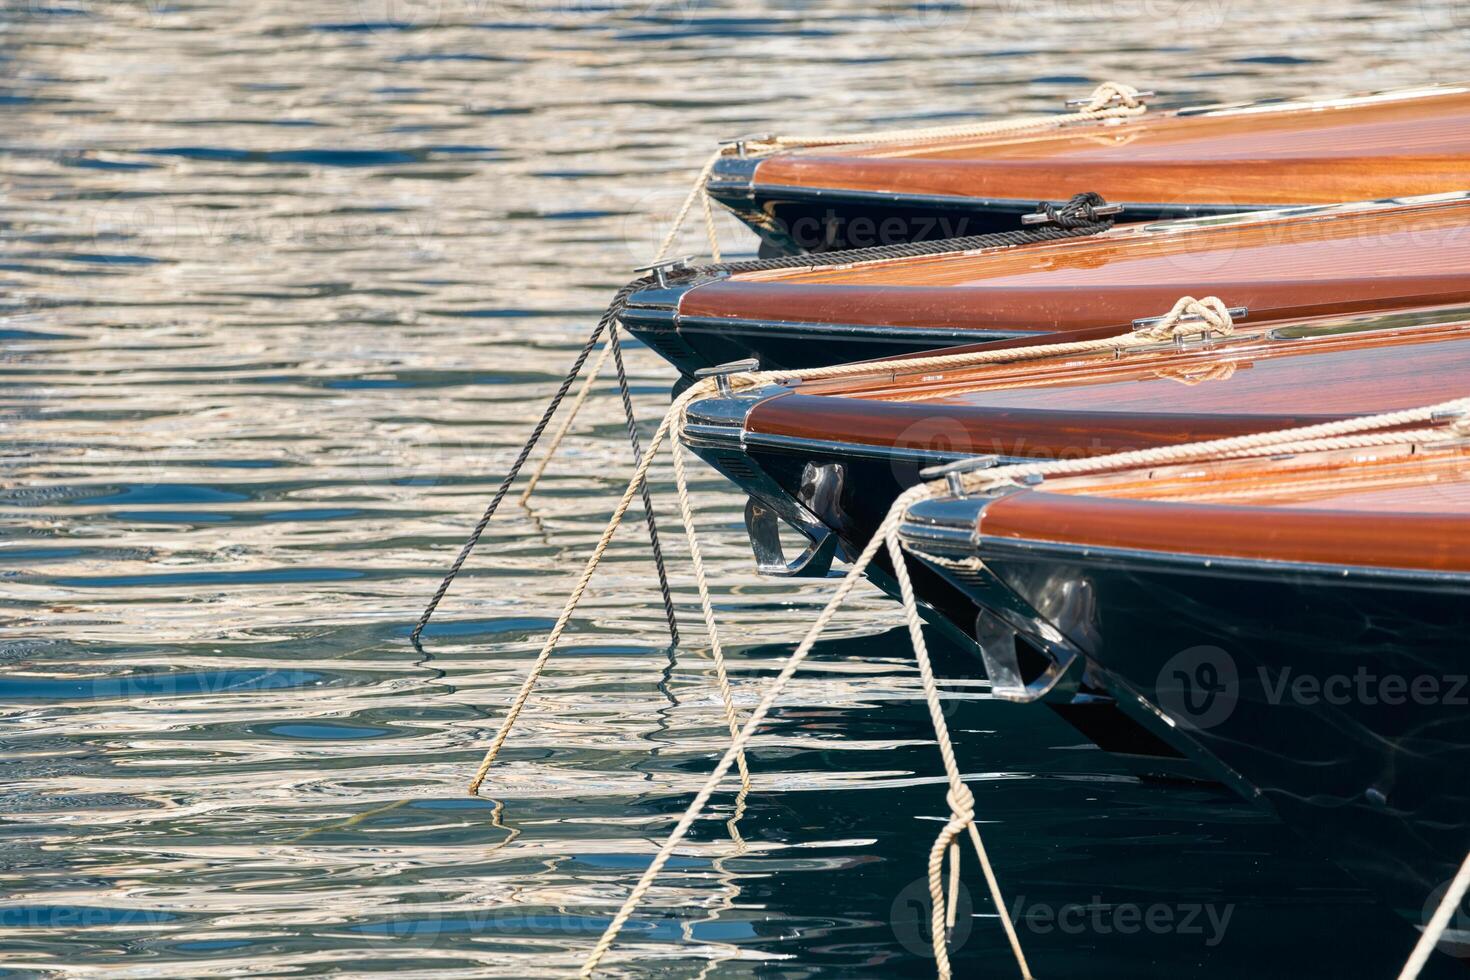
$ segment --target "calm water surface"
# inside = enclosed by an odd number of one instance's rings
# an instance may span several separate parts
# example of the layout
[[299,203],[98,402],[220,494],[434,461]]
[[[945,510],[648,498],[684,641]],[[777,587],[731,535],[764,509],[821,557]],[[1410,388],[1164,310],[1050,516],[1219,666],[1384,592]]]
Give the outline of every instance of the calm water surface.
[[[603,0],[259,0],[255,4],[14,0],[0,5],[0,591],[4,789],[0,801],[0,976],[177,976],[368,974],[432,977],[560,976],[580,961],[721,749],[721,717],[680,547],[676,584],[690,640],[669,650],[644,545],[630,531],[620,539],[480,800],[463,787],[627,476],[616,397],[601,391],[537,498],[502,512],[418,654],[408,627],[609,293],[647,256],[712,141],[746,131],[910,125],[1049,109],[1111,76],[1150,86],[1178,103],[1452,80],[1464,65],[1470,14],[1463,3],[1158,0],[905,4]],[[951,686],[958,748],[1034,967],[1041,976],[1385,976],[1403,959],[1414,935],[1338,874],[1308,858],[1273,822],[1219,791],[1141,783],[1045,713],[990,701],[976,684]],[[672,865],[609,965],[624,976],[926,976],[933,970],[920,920],[924,857],[945,809],[943,785],[896,609],[870,589],[839,619],[753,753],[757,782],[736,854],[724,834],[728,795]],[[695,493],[743,703],[752,704],[830,588],[756,580],[738,525],[739,499],[704,470]],[[994,914],[972,869],[976,897],[955,937],[960,975],[1014,975]],[[645,418],[660,415],[672,372],[636,347],[630,365]]]

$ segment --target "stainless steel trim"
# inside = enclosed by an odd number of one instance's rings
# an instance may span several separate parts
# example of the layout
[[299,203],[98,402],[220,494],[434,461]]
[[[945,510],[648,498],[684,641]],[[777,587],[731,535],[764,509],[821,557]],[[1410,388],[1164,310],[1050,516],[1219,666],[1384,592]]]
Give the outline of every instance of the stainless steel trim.
[[1290,325],[1274,327],[1266,332],[1267,339],[1274,341],[1305,340],[1358,332],[1411,328],[1430,325],[1449,324],[1470,319],[1470,304],[1456,304],[1404,311],[1378,311],[1346,315],[1295,326]]
[[[982,605],[976,614],[975,635],[991,686],[992,697],[1016,703],[1031,703],[1042,700],[1072,701],[1081,680],[1083,657],[1067,644],[1056,642],[1028,629],[1018,629],[1003,614]],[[1017,654],[1017,643],[1023,637],[1044,654],[1049,662],[1041,674],[1029,681],[1024,680]]]
[[1353,202],[1295,206],[1273,206],[1263,210],[1247,210],[1241,209],[1217,216],[1158,221],[1117,228],[1103,234],[1115,237],[1149,236],[1219,227],[1232,227],[1289,218],[1312,217],[1367,213],[1405,207],[1416,207],[1470,200],[1470,192],[1446,192],[1441,194],[1418,195]]
[[[972,451],[942,451],[853,443],[835,440],[823,440],[777,434],[746,432],[743,441],[745,446],[793,451],[805,451],[824,456],[872,457],[907,462],[942,464],[974,456]],[[1030,461],[1021,457],[999,456],[998,465]]]
[[1441,95],[1462,94],[1470,90],[1460,86],[1422,86],[1414,88],[1383,91],[1361,95],[1262,100],[1251,102],[1211,104],[1181,108],[1172,113],[1176,116],[1220,116],[1258,114],[1316,109],[1343,108],[1359,105],[1405,100]]
[[713,195],[721,195],[746,201],[750,199],[755,177],[761,158],[742,155],[726,155],[719,158],[712,169],[705,188]]
[[[689,404],[685,410],[684,435],[708,436],[711,446],[742,446],[747,414],[765,399],[789,392],[789,388],[779,385],[766,385],[760,387],[701,398]],[[687,444],[694,445],[697,441],[685,438]]]

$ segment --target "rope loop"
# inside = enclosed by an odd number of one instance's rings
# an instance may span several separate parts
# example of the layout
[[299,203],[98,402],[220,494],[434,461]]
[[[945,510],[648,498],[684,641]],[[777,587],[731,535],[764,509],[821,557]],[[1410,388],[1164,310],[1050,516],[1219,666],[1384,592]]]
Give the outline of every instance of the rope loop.
[[1046,223],[1064,229],[1074,229],[1098,224],[1110,219],[1097,213],[1096,208],[1106,205],[1106,201],[1100,194],[1093,192],[1084,192],[1075,195],[1065,203],[1056,205],[1046,201],[1038,202],[1037,213],[1046,215]]
[[1190,335],[1209,335],[1230,336],[1234,330],[1234,320],[1226,304],[1219,297],[1211,296],[1200,299],[1185,295],[1177,301],[1168,313],[1157,321],[1135,329],[1132,336],[1153,341],[1166,341]]
[[1105,81],[1093,90],[1086,105],[1082,110],[1083,113],[1094,113],[1111,109],[1115,110],[1119,109],[1128,110],[1130,115],[1140,114],[1146,111],[1146,106],[1142,100],[1140,91],[1132,86],[1114,81]]
[[975,815],[975,801],[972,793],[967,784],[962,782],[951,785],[946,795],[946,800],[950,806],[954,818],[966,822],[972,821]]

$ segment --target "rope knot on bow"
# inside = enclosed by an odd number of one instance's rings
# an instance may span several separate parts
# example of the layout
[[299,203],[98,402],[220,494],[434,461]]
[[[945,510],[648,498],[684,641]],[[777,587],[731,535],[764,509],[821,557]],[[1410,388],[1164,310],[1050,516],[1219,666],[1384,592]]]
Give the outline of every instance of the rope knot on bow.
[[1111,81],[1105,81],[1094,89],[1083,112],[1097,112],[1108,109],[1117,109],[1128,110],[1127,114],[1134,115],[1143,113],[1146,109],[1139,90],[1127,84]]
[[973,795],[967,784],[960,783],[950,787],[946,795],[946,800],[951,809],[952,818],[964,822],[973,821],[975,814],[975,801]]
[[1136,329],[1133,335],[1150,340],[1165,341],[1196,334],[1228,336],[1233,333],[1234,321],[1228,307],[1220,298],[1211,296],[1202,299],[1186,296],[1178,300],[1170,311],[1158,320]]
[[1046,223],[1064,229],[1078,228],[1105,222],[1111,222],[1111,218],[1098,214],[1096,208],[1106,205],[1106,201],[1101,195],[1094,192],[1078,193],[1061,205],[1056,205],[1046,201],[1038,202],[1037,213],[1045,215]]

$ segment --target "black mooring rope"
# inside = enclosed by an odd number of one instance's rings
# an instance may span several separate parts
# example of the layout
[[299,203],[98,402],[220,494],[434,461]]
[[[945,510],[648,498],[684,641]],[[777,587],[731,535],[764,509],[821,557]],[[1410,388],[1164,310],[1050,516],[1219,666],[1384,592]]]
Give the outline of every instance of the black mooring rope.
[[[1096,193],[1082,193],[1059,206],[1039,202],[1037,211],[1047,216],[1049,224],[1032,229],[829,252],[720,263],[669,270],[664,278],[675,281],[702,276],[824,266],[1030,244],[1092,235],[1111,229],[1114,220],[1093,210],[1106,202]],[[642,459],[615,327],[631,294],[656,283],[654,276],[642,276],[619,289],[561,383],[482,516],[427,605],[409,638],[417,647],[421,634],[475,546],[604,332],[612,330],[609,338],[617,365],[620,389],[629,421],[630,438],[637,458]],[[651,501],[645,481],[642,491],[649,533],[673,642],[678,643],[677,627]]]
[[[680,642],[675,611],[667,576],[654,510],[647,479],[643,479],[640,487],[653,558],[656,568],[671,640],[675,646]],[[619,326],[615,318],[608,328],[608,342],[611,348],[622,403],[625,411],[630,442],[632,448],[635,467],[641,463],[643,457],[619,339]]]
[[411,642],[418,645],[422,632],[491,520],[571,386],[581,372],[589,356],[631,293],[648,284],[652,280],[636,280],[622,288],[616,295],[612,304],[599,320],[530,435],[492,499],[421,615],[410,635]]

